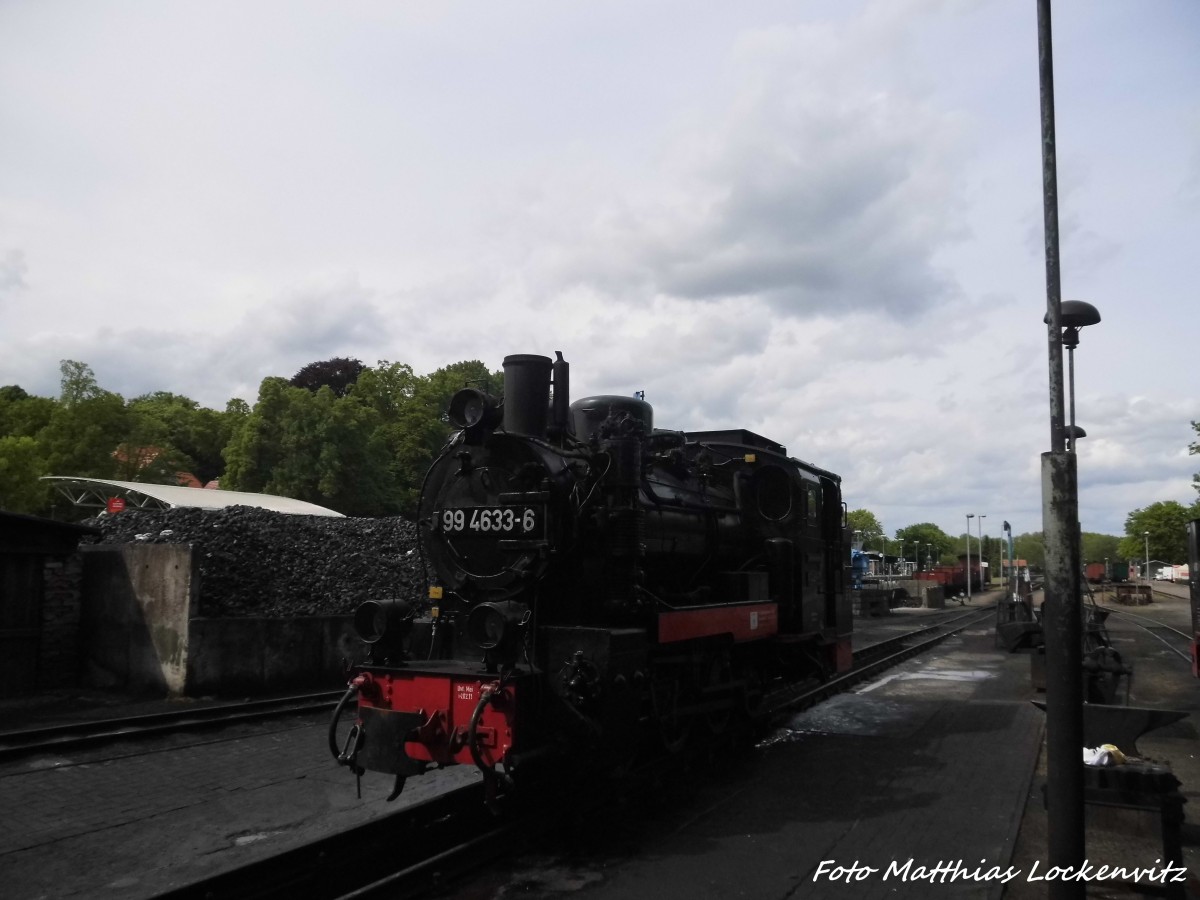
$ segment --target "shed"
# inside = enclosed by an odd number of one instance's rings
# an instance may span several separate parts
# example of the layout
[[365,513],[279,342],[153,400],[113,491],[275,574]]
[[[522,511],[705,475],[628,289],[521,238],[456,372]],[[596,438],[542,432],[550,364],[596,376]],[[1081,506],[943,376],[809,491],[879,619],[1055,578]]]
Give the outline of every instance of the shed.
[[75,683],[80,606],[81,568],[77,551],[80,537],[100,534],[98,529],[0,510],[0,696],[10,696],[43,687],[57,687]]

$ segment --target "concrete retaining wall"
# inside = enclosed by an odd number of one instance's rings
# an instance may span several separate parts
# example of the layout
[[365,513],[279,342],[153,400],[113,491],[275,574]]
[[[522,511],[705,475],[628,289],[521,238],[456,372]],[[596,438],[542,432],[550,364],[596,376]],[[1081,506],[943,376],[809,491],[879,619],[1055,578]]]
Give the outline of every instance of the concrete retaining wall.
[[230,694],[336,687],[343,683],[344,660],[356,659],[360,645],[350,631],[351,616],[310,617],[290,619],[244,618],[197,618],[196,613],[200,578],[194,551],[189,545],[147,544],[95,545],[84,549],[83,609],[81,631],[84,652],[82,681],[92,686],[177,695]]
[[188,621],[194,609],[198,590],[192,547],[185,545],[128,544],[112,546],[83,547],[84,574],[81,637],[84,652],[82,677],[85,683],[99,687],[144,690],[175,695],[185,693],[188,644]]
[[361,657],[360,642],[350,635],[351,616],[329,616],[288,619],[248,618],[192,619],[189,624],[190,651],[188,659],[187,693],[191,695],[273,691],[301,688],[328,689],[344,686],[345,664]]

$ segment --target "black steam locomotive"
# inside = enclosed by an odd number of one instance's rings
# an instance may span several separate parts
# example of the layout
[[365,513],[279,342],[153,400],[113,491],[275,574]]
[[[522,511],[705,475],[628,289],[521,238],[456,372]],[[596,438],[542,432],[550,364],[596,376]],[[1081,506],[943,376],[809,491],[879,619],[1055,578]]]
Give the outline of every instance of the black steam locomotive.
[[[371,652],[356,668],[330,729],[330,747],[342,765],[396,775],[395,798],[409,775],[452,764],[476,764],[491,787],[509,784],[524,762],[553,753],[598,753],[600,759],[626,759],[647,742],[677,752],[697,727],[719,732],[736,716],[754,716],[777,685],[849,668],[851,615],[845,581],[850,553],[838,475],[788,457],[784,446],[745,430],[684,432],[655,429],[650,404],[636,397],[596,396],[569,403],[568,366],[559,352],[556,361],[531,354],[505,358],[503,401],[469,387],[454,395],[447,414],[458,430],[428,470],[418,506],[421,548],[431,576],[428,608],[417,609],[401,601],[367,602],[355,614],[355,627]],[[337,720],[356,698],[358,718],[343,739]]]

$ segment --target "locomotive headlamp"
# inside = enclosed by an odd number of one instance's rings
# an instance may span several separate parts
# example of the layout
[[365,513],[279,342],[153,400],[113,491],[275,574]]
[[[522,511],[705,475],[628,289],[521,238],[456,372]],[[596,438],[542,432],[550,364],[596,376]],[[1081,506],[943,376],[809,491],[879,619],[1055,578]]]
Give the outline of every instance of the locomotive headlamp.
[[469,428],[479,425],[493,427],[499,423],[501,414],[496,399],[490,395],[473,388],[464,388],[455,393],[450,402],[447,413],[452,424],[459,428]]
[[375,601],[370,600],[359,605],[354,614],[354,629],[365,643],[376,644],[386,636],[390,641],[402,638],[411,626],[416,611],[406,602],[402,600]]
[[528,608],[523,604],[512,601],[506,601],[501,603],[485,602],[473,608],[468,615],[467,628],[468,637],[483,649],[494,649],[512,637],[528,612]]

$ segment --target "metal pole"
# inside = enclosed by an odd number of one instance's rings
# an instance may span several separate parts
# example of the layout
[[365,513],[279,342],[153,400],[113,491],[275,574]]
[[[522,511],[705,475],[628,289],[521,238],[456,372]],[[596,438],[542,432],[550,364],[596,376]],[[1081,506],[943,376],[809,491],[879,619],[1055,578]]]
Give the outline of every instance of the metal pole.
[[982,519],[986,518],[986,514],[980,514],[978,522],[979,544],[978,543],[979,551],[979,560],[981,572],[981,591],[982,589],[982,571],[983,555],[982,532]]
[[970,570],[971,562],[970,533],[969,527],[971,518],[976,514],[966,514],[966,521],[967,526],[966,533],[966,552],[965,574],[967,586],[967,602],[971,602],[971,584],[972,580]]
[[[1079,869],[1085,860],[1082,748],[1082,633],[1079,588],[1078,494],[1076,456],[1064,449],[1064,402],[1053,70],[1050,0],[1037,0],[1046,281],[1051,451],[1042,455],[1043,493],[1043,526],[1046,548],[1044,623],[1046,671],[1048,844],[1049,866]],[[1047,884],[1051,898],[1085,898],[1085,883],[1058,879]]]
[[1148,541],[1149,531],[1144,531],[1145,553],[1145,562],[1144,579],[1148,584],[1150,581],[1150,571],[1149,562]]

